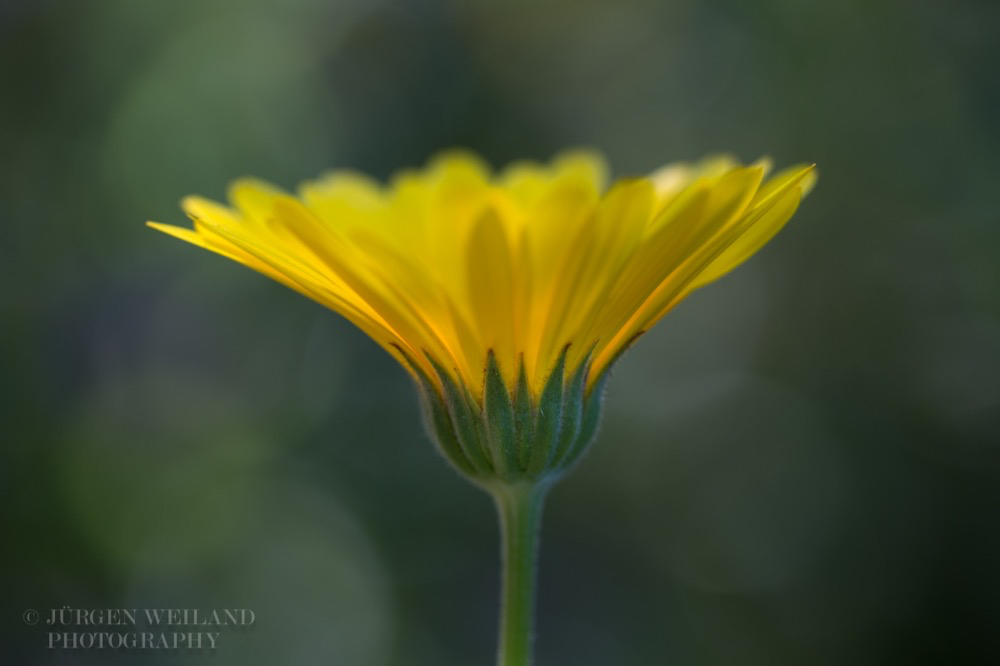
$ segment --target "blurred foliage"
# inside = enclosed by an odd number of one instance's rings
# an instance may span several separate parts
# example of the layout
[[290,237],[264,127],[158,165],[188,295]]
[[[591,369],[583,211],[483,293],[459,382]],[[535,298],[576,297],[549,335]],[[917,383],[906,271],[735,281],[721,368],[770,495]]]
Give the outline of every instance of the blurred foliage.
[[[517,157],[546,158],[566,145],[597,145],[625,175],[713,152],[820,163],[821,181],[789,228],[754,261],[686,302],[624,359],[611,385],[604,429],[592,453],[550,498],[541,558],[539,661],[544,664],[884,665],[997,663],[1000,622],[1000,210],[995,191],[1000,175],[1000,6],[993,2],[649,0],[527,2],[259,0],[5,0],[0,3],[0,360],[2,530],[5,544],[0,662],[15,664],[148,663],[426,665],[492,663],[497,587],[496,523],[488,499],[452,473],[421,434],[415,393],[393,360],[335,315],[250,272],[148,231],[142,221],[182,222],[176,200],[190,192],[221,198],[228,180],[249,173],[289,187],[329,167],[350,166],[384,176],[451,145],[471,146],[498,164]],[[250,633],[225,633],[214,655],[46,650],[44,628],[21,624],[23,609],[78,608],[252,608],[258,619]]]

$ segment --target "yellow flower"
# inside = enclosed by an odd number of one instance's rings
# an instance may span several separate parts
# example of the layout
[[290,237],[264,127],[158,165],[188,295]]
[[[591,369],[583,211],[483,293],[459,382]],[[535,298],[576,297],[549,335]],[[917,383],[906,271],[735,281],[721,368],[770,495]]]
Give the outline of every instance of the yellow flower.
[[[764,161],[746,167],[727,157],[665,167],[648,176],[623,179],[606,188],[603,159],[587,152],[568,153],[547,164],[516,162],[495,175],[476,155],[453,151],[435,158],[424,170],[399,172],[387,186],[351,171],[334,171],[301,186],[296,197],[259,181],[239,180],[229,190],[230,207],[196,197],[185,198],[183,208],[194,221],[194,230],[149,223],[157,229],[240,262],[320,302],[350,320],[391,353],[436,397],[453,431],[465,428],[448,397],[465,399],[472,412],[488,409],[491,384],[507,394],[501,421],[544,418],[545,389],[557,378],[563,403],[575,380],[584,400],[593,393],[620,352],[691,292],[733,269],[768,241],[787,221],[814,180],[811,166],[793,167],[764,180],[770,166]],[[552,457],[531,466],[524,451],[507,453],[513,468],[543,470]],[[497,472],[498,460],[467,460],[478,455],[465,451],[466,464]],[[517,408],[519,402],[532,413],[527,418]]]

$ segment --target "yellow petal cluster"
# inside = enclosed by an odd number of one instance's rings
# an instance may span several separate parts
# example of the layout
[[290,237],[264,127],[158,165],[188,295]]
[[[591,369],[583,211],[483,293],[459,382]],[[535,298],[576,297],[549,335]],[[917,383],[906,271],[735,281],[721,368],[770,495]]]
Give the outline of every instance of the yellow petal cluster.
[[547,164],[517,162],[496,173],[474,154],[456,151],[440,155],[421,170],[400,172],[386,185],[352,171],[333,171],[301,186],[296,196],[257,180],[239,180],[229,188],[229,206],[190,196],[181,204],[194,223],[193,229],[150,223],[159,230],[238,261],[298,291],[348,318],[412,371],[405,357],[434,378],[431,358],[480,399],[485,365],[491,349],[508,387],[514,387],[522,367],[536,397],[564,348],[570,347],[564,363],[568,374],[589,358],[591,383],[604,372],[621,351],[693,290],[732,270],[768,241],[792,215],[815,178],[811,166],[795,166],[766,178],[770,166],[765,160],[746,167],[725,156],[691,164],[672,164],[644,177],[622,179],[607,187],[604,160],[590,152],[565,153]]

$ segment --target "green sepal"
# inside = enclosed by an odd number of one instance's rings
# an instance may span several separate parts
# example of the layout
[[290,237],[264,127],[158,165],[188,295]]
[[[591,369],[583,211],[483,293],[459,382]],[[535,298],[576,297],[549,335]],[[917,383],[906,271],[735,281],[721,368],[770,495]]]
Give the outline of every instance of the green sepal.
[[461,472],[467,475],[474,474],[476,470],[464,452],[456,436],[455,427],[439,392],[426,374],[400,346],[394,345],[403,357],[416,376],[421,395],[421,403],[425,426],[431,438],[438,447],[443,456]]
[[[599,426],[603,405],[603,396],[606,383],[610,377],[612,368],[631,347],[646,331],[639,331],[622,346],[611,359],[585,397],[585,402],[579,432],[571,448],[564,457],[553,465],[561,472],[568,470],[581,458],[596,435]],[[584,365],[589,366],[590,353]]]
[[590,354],[589,352],[574,372],[565,391],[563,401],[563,415],[559,439],[549,460],[549,466],[553,468],[559,468],[576,442],[579,434],[582,420],[587,376],[590,368]]
[[510,393],[496,360],[495,355],[491,349],[488,354],[483,393],[483,412],[485,417],[486,439],[494,465],[500,476],[513,477],[520,471],[516,438],[515,416]]
[[474,441],[478,443],[478,450],[486,461],[491,476],[495,476],[498,466],[497,462],[493,455],[489,442],[483,407],[467,387],[463,383],[459,387],[462,394],[469,413],[473,416],[472,423],[475,432]]
[[515,434],[518,462],[521,470],[528,470],[532,451],[536,443],[535,426],[535,410],[522,358],[520,365],[514,400]]
[[495,467],[485,454],[483,443],[481,418],[479,414],[474,413],[466,395],[467,391],[458,387],[447,371],[428,354],[424,353],[437,374],[443,390],[443,400],[453,423],[456,436],[462,450],[479,475],[492,475]]
[[530,478],[541,473],[549,467],[562,426],[564,403],[563,388],[566,358],[569,348],[568,344],[562,351],[548,377],[539,398],[534,441],[528,444],[531,449],[529,464],[526,470]]
[[565,457],[559,464],[560,470],[566,470],[573,466],[581,457],[595,437],[599,426],[603,405],[604,386],[610,374],[609,369],[605,370],[586,397],[579,432],[575,441]]

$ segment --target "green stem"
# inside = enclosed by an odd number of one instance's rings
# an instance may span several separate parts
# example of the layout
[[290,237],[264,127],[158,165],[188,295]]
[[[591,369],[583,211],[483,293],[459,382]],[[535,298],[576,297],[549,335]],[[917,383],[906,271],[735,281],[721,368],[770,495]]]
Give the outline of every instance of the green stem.
[[534,603],[536,580],[536,562],[542,505],[547,487],[542,484],[519,483],[495,486],[492,491],[500,518],[502,565],[502,595],[497,666],[531,666],[534,631]]

